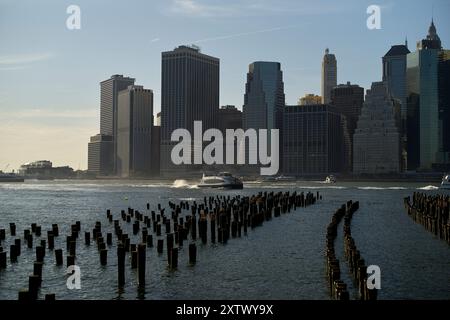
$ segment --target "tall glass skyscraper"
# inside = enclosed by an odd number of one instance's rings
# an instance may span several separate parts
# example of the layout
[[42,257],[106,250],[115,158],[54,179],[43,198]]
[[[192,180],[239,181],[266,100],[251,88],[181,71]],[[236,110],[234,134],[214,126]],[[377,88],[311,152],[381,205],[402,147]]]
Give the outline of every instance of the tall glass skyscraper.
[[[249,65],[249,71],[247,75],[246,91],[244,96],[243,117],[243,126],[245,130],[249,129],[253,129],[257,130],[262,129],[281,129],[282,125],[283,110],[285,103],[283,76],[280,63],[276,62],[266,62],[258,61]],[[271,140],[270,131],[268,131],[268,145],[267,149],[270,150],[271,146]],[[282,156],[281,151],[281,141],[279,141],[280,152],[280,159]],[[247,155],[250,151],[246,148]]]
[[408,170],[431,170],[437,165],[445,161],[443,139],[442,120],[443,110],[449,107],[440,105],[440,91],[448,91],[448,88],[439,88],[440,84],[446,81],[439,80],[440,68],[446,64],[441,62],[443,53],[440,39],[438,35],[433,21],[432,21],[426,38],[417,43],[417,51],[407,55],[407,114],[408,156]]

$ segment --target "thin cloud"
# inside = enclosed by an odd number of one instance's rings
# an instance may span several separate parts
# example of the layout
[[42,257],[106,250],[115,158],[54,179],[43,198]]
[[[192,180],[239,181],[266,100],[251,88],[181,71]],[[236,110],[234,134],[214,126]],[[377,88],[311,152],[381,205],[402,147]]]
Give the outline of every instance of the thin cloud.
[[152,43],[154,43],[160,41],[160,38],[155,38],[150,41]]
[[27,64],[42,61],[47,60],[55,56],[51,53],[38,53],[36,54],[26,54],[6,55],[0,56],[0,66],[10,66]]
[[226,35],[221,36],[202,39],[194,41],[192,42],[195,43],[200,43],[212,41],[223,40],[229,39],[246,36],[252,35],[277,31],[295,28],[298,26],[288,26],[286,27],[276,27],[268,29],[264,29],[255,31],[241,33]]
[[169,8],[168,12],[172,14],[196,17],[242,17],[268,15],[295,15],[299,16],[308,15],[317,15],[342,12],[348,10],[349,6],[340,2],[317,1],[313,3],[302,1],[285,1],[281,3],[277,0],[243,1],[234,1],[230,0],[217,4],[213,4],[198,0],[173,0]]
[[19,66],[15,66],[1,67],[0,68],[1,71],[11,71],[27,69],[28,67],[29,66],[20,65]]

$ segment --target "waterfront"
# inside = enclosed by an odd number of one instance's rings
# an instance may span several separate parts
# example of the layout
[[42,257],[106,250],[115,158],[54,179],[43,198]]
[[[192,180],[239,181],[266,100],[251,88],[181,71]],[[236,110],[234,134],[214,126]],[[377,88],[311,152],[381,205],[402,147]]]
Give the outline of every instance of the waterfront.
[[[267,222],[241,238],[230,239],[226,245],[212,244],[203,245],[198,241],[198,264],[188,267],[187,247],[180,251],[178,271],[169,271],[166,267],[166,254],[158,256],[155,248],[148,249],[145,299],[329,299],[325,270],[324,252],[326,227],[335,210],[350,199],[360,202],[360,208],[352,220],[352,234],[368,264],[380,265],[382,281],[379,299],[450,299],[450,247],[410,219],[403,208],[403,198],[417,191],[437,192],[428,183],[386,183],[344,182],[329,186],[318,182],[246,183],[244,190],[202,190],[181,180],[174,184],[144,182],[94,181],[31,181],[23,184],[0,184],[0,227],[7,229],[10,222],[16,222],[18,238],[33,222],[42,225],[43,234],[55,223],[60,224],[60,234],[65,235],[76,220],[80,220],[82,229],[91,230],[97,220],[106,225],[106,209],[110,208],[117,219],[122,208],[133,207],[146,214],[146,202],[150,203],[153,211],[159,202],[168,209],[168,201],[202,201],[204,196],[219,195],[248,195],[263,191],[319,191],[324,199],[315,205]],[[81,240],[77,247],[77,264],[81,269],[82,290],[67,290],[65,268],[55,267],[52,252],[46,255],[41,293],[55,293],[58,299],[137,299],[136,271],[126,268],[126,284],[122,293],[117,291],[117,262],[114,243],[106,268],[99,264],[97,250],[85,247]],[[24,252],[19,258],[19,263],[8,265],[8,269],[0,271],[0,299],[16,299],[18,290],[28,287],[28,277],[33,268],[34,253],[27,255],[24,247]],[[338,235],[336,251],[343,252],[342,232]],[[65,247],[64,236],[55,240],[55,248]],[[348,277],[347,268],[342,268],[343,278]]]

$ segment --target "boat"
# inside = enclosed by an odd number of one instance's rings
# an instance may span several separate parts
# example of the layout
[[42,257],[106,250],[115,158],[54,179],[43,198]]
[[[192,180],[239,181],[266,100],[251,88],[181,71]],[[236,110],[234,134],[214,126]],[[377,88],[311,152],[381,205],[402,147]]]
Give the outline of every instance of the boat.
[[441,184],[440,189],[449,189],[450,191],[450,174],[446,174],[443,178]]
[[287,176],[281,175],[275,178],[276,181],[292,181],[296,180],[296,178],[291,176]]
[[235,177],[230,173],[226,172],[222,172],[217,175],[211,176],[203,175],[200,184],[198,184],[198,188],[215,188],[236,189],[243,189],[243,183],[239,178]]
[[336,183],[336,177],[334,175],[330,175],[326,177],[325,182],[326,183]]
[[6,173],[0,172],[0,183],[6,182],[4,183],[19,182],[24,182],[24,178],[21,176],[17,175],[13,173]]

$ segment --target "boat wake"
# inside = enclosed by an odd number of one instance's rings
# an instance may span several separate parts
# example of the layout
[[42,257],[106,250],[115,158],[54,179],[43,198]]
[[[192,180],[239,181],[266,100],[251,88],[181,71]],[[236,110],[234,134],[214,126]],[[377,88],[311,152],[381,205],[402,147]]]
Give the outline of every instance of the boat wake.
[[178,179],[174,181],[171,187],[171,188],[175,188],[192,189],[198,189],[198,186],[196,185],[192,185],[186,180],[182,179]]
[[431,185],[429,185],[424,187],[418,188],[416,189],[420,190],[438,190],[439,188],[439,187]]

